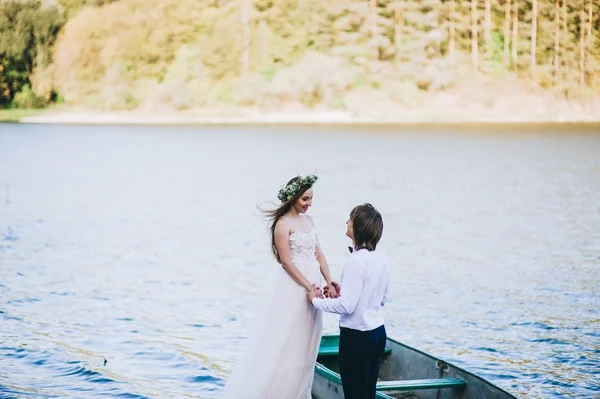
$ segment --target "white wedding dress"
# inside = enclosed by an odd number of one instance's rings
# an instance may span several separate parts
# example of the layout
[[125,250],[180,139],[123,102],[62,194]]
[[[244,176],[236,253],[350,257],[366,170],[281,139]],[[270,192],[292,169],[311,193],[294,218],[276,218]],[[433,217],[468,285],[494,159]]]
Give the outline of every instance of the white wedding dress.
[[[226,384],[224,397],[228,399],[310,399],[315,364],[322,332],[322,312],[316,309],[308,302],[305,289],[294,281],[280,265],[273,271],[277,274],[269,303],[262,305],[254,328],[249,337],[246,349],[241,357],[236,363],[232,373]],[[293,233],[289,238],[292,262],[310,282],[321,286],[320,266],[316,258],[317,234],[312,227],[310,231]]]

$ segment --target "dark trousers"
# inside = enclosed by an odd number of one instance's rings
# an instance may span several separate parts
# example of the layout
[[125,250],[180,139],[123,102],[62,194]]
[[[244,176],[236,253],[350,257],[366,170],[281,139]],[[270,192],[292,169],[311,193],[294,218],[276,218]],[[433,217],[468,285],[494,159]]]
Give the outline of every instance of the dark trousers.
[[371,331],[361,331],[344,328],[340,328],[339,358],[339,365],[344,395],[345,399],[375,399],[376,395],[376,385],[378,377],[381,358],[385,348],[386,342],[386,331],[383,325]]

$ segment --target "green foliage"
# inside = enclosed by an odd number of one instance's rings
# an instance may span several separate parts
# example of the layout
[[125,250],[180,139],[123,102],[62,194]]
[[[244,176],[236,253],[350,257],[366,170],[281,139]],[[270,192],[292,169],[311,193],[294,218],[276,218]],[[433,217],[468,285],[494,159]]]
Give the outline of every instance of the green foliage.
[[239,26],[234,23],[235,16],[230,6],[220,7],[212,1],[132,0],[112,3],[99,9],[84,8],[75,18],[67,23],[57,45],[55,55],[57,71],[56,80],[67,102],[78,102],[89,96],[96,96],[101,90],[99,83],[104,79],[114,64],[127,66],[128,73],[133,81],[151,79],[161,83],[172,63],[176,61],[177,53],[184,45],[193,46],[195,60],[208,68],[207,72],[215,79],[225,78],[239,72],[238,54],[233,47],[236,42],[236,30]]
[[264,74],[254,72],[250,72],[242,75],[235,83],[233,91],[233,100],[235,104],[242,106],[261,106],[268,102],[266,98],[266,92],[265,88],[267,87],[268,81]]
[[422,96],[422,93],[415,83],[411,81],[406,81],[398,80],[396,81],[390,82],[386,89],[389,94],[391,98],[397,101],[401,104],[407,107],[410,107],[418,104]]
[[30,109],[38,109],[46,107],[48,104],[45,98],[35,94],[29,85],[24,85],[19,93],[16,94],[13,100],[13,106],[17,108]]
[[233,91],[230,87],[226,87],[219,91],[218,90],[217,99],[218,101],[224,104],[231,105],[231,104],[235,104],[235,99]]
[[0,107],[8,105],[14,96],[22,87],[28,83],[27,72],[22,64],[17,64],[7,57],[3,57],[0,60]]
[[[541,87],[571,98],[582,97],[590,98],[600,91],[600,3],[585,0],[585,5],[592,4],[592,37],[586,39],[584,85],[580,85],[579,41],[582,28],[586,33],[591,25],[580,17],[581,3],[567,2],[567,30],[556,26],[554,0],[538,0],[537,33],[534,68],[530,66],[533,16],[531,0],[519,0],[517,42],[512,42],[513,12],[511,8],[509,36],[504,37],[505,1],[477,0],[476,21],[471,16],[472,0],[351,0],[340,2],[309,0],[59,0],[60,7],[43,6],[40,0],[0,1],[0,105],[6,104],[27,85],[48,101],[55,87],[67,104],[85,104],[114,109],[185,109],[212,105],[278,107],[282,105],[341,108],[353,111],[366,107],[414,107],[444,92],[469,91],[478,84],[473,76],[484,76],[499,82],[508,75],[536,85],[521,85],[515,80],[514,87]],[[473,28],[477,33],[478,71],[472,71],[471,52]],[[517,49],[517,61],[505,66],[504,42]],[[555,38],[559,31],[559,74],[555,77]],[[62,22],[61,9],[69,18],[57,43],[53,45]],[[496,92],[481,100],[490,108],[499,102],[485,100]],[[491,23],[488,29],[484,22],[488,15]],[[486,15],[486,1],[492,6]]]
[[72,18],[82,9],[87,6],[92,7],[98,7],[109,4],[113,2],[119,0],[58,0],[58,3],[64,8],[69,19]]
[[57,7],[49,5],[44,5],[38,0],[28,0],[24,1],[9,0],[0,3],[0,105],[9,103],[14,96],[22,90],[26,93],[25,84],[35,88],[33,77],[34,69],[47,67],[52,61],[52,47],[59,31],[64,22],[63,16]]
[[21,118],[25,117],[29,117],[39,115],[45,111],[37,109],[36,110],[32,109],[19,109],[9,108],[7,109],[0,109],[0,122],[6,122],[4,121],[13,122],[18,122]]
[[482,70],[488,73],[498,73],[504,69],[503,60],[504,38],[501,32],[495,31],[491,32],[491,39],[490,43],[485,46],[486,51],[485,56],[483,60]]
[[280,103],[300,103],[311,108],[319,103],[331,101],[332,98],[340,96],[351,87],[360,69],[352,66],[339,58],[315,52],[308,52],[297,63],[278,72],[269,86],[269,93]]
[[133,78],[127,65],[116,63],[109,69],[102,82],[102,99],[103,97],[105,107],[111,109],[133,109],[139,104],[134,94],[133,85]]

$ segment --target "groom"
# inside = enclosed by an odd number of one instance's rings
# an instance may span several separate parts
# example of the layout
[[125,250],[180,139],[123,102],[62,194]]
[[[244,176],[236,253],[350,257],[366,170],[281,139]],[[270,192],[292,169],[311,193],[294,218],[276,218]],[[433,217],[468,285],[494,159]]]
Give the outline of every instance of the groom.
[[381,357],[386,345],[386,333],[381,309],[387,301],[390,271],[388,257],[375,249],[382,235],[383,223],[381,214],[369,203],[356,207],[351,211],[346,234],[352,241],[353,251],[343,267],[340,285],[340,294],[335,298],[324,298],[319,288],[314,285],[307,295],[315,308],[340,315],[339,367],[345,399],[374,399],[376,395],[376,387]]

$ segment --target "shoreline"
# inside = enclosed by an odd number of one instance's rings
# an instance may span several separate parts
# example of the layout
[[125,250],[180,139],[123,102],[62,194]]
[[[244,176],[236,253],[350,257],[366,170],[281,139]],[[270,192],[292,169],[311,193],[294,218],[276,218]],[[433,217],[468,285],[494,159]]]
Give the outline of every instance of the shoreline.
[[344,112],[326,111],[257,112],[247,113],[217,113],[171,112],[158,115],[140,111],[114,112],[40,110],[40,114],[26,115],[16,118],[0,119],[0,122],[13,122],[25,124],[62,124],[85,125],[358,125],[433,125],[437,124],[452,125],[472,125],[553,124],[600,124],[600,115],[584,114],[566,116],[558,114],[519,114],[510,116],[494,114],[469,115],[465,114],[431,114],[419,112],[394,116],[384,115],[359,116]]

